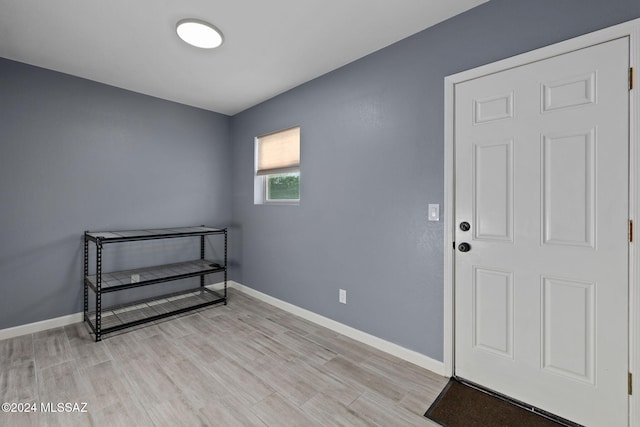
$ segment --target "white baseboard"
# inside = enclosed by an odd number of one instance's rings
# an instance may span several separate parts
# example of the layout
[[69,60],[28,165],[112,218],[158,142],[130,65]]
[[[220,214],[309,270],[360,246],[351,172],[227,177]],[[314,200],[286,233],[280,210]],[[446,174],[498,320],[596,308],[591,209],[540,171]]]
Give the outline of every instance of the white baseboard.
[[[431,358],[422,354],[390,342],[315,313],[278,299],[253,289],[234,281],[228,281],[228,287],[232,288],[307,320],[373,347],[377,349],[424,368],[443,376],[447,376],[444,363]],[[69,325],[83,321],[83,312],[73,314],[0,330],[0,340],[11,338],[23,335],[35,333],[54,328]],[[223,288],[223,283],[216,283],[206,286],[213,289],[219,290]]]
[[286,311],[358,341],[411,363],[429,370],[443,376],[448,376],[446,373],[444,363],[417,352],[405,348],[354,328],[307,310],[260,292],[234,281],[229,281],[228,286]]
[[30,334],[43,331],[45,330],[69,325],[83,321],[83,312],[73,314],[45,320],[0,330],[0,340],[17,337],[18,336]]

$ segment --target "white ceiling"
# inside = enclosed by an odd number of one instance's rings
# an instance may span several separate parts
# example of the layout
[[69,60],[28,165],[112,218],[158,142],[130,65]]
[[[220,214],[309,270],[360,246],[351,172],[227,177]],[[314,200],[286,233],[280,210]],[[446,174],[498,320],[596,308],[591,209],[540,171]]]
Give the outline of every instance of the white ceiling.
[[[135,0],[0,0],[0,57],[6,58],[74,75],[145,94],[230,115],[234,114],[482,3],[488,0]],[[185,18],[198,18],[212,23],[224,33],[225,41],[222,47],[212,50],[201,50],[184,44],[175,34],[175,22]]]

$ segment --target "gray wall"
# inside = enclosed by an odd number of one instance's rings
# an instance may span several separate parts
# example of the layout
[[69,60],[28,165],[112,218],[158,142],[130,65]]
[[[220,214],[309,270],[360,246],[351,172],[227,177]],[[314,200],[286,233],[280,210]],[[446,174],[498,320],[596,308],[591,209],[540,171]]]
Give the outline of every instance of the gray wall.
[[82,308],[82,234],[84,230],[145,228],[202,224],[225,225],[231,220],[231,189],[229,117],[7,60],[0,59],[0,329],[79,312]]
[[[426,222],[428,203],[443,203],[444,76],[639,17],[640,3],[636,0],[495,0],[299,87],[233,117],[234,177],[235,264],[233,278],[252,288],[437,359],[443,359],[443,223]],[[301,125],[301,206],[253,206],[253,137],[293,125]],[[348,305],[338,304],[338,288],[347,289]]]

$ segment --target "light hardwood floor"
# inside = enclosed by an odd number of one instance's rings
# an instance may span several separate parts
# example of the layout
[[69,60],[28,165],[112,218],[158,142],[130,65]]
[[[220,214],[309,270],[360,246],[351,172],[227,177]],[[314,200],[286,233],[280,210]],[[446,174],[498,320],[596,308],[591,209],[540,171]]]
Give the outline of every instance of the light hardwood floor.
[[[0,402],[36,404],[37,413],[0,413],[0,426],[293,426],[436,426],[422,415],[446,383],[445,378],[307,321],[231,289],[229,303],[109,336],[95,344],[83,323],[0,341]],[[41,404],[84,403],[87,412],[41,412]]]

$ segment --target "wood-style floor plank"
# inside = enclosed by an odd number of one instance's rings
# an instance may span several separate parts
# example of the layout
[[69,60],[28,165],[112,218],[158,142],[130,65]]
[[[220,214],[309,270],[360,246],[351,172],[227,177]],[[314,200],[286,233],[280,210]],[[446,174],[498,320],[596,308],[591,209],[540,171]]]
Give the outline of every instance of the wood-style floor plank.
[[247,401],[235,396],[230,396],[222,399],[211,401],[209,405],[200,409],[199,413],[202,419],[207,420],[208,425],[229,426],[258,427],[266,427],[267,425],[251,411],[246,409],[252,406]]
[[316,420],[322,425],[327,426],[339,426],[350,427],[369,426],[373,423],[347,406],[341,403],[332,396],[324,393],[317,393],[314,397],[303,404],[301,408],[304,412],[308,414]]
[[55,328],[46,333],[34,334],[34,349],[36,364],[38,369],[42,369],[59,364],[64,362],[73,360],[70,344],[63,328]]
[[252,407],[251,411],[259,417],[266,425],[271,426],[292,427],[307,426],[317,424],[318,421],[308,416],[294,404],[281,396],[277,393],[273,393]]
[[[96,365],[91,365],[81,369],[80,373],[86,381],[92,406],[88,408],[95,419],[97,425],[117,425],[128,426],[132,425],[143,426],[153,426],[152,422],[136,396],[125,374],[120,370],[118,362],[110,360]],[[94,407],[97,401],[100,406]]]
[[397,405],[392,401],[376,393],[366,392],[349,406],[350,409],[356,412],[373,423],[383,426],[434,426],[433,422],[422,416],[422,414],[416,414]]
[[328,370],[335,373],[342,378],[348,379],[351,383],[364,386],[368,389],[381,394],[393,400],[399,401],[406,394],[405,387],[394,381],[390,381],[385,377],[365,368],[360,365],[353,362],[342,356],[338,356],[324,364]]
[[[49,426],[59,426],[63,427],[76,426],[88,426],[95,425],[94,412],[90,410],[90,393],[87,382],[81,375],[74,360],[70,360],[37,371],[39,400],[37,403],[40,407],[40,422]],[[86,402],[86,412],[65,411],[66,404],[71,404],[73,409],[77,404],[80,411]],[[42,411],[43,402],[49,409]],[[62,409],[59,408],[62,403]]]
[[45,404],[87,403],[87,413],[51,412],[23,413],[0,413],[0,425],[15,426],[176,426],[376,426],[434,426],[422,416],[446,383],[445,378],[288,313],[244,294],[229,290],[229,305],[208,308],[106,336],[102,342],[95,343],[86,325],[81,323],[24,336],[0,341],[0,401]]
[[17,337],[0,341],[0,361],[3,367],[8,367],[14,364],[23,364],[25,361],[34,359],[33,337],[31,334]]
[[36,367],[34,361],[28,359],[22,364],[13,363],[10,368],[0,370],[0,402],[23,402],[30,401],[37,397],[36,376]]

